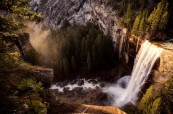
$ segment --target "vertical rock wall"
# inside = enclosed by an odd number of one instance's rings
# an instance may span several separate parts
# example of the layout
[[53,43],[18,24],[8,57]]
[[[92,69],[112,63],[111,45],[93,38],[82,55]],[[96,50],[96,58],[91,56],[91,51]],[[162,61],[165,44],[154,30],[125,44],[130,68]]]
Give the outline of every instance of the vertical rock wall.
[[89,21],[99,26],[99,27],[106,35],[109,31],[113,38],[113,42],[115,43],[115,48],[119,48],[119,54],[123,54],[121,52],[123,46],[123,42],[125,42],[124,38],[126,34],[126,30],[124,29],[123,28],[121,24],[121,20],[117,15],[116,11],[112,9],[112,7],[108,5],[108,0],[31,0],[33,10],[37,12],[41,12],[43,14],[45,22],[44,23],[45,26],[55,30],[61,27],[64,21],[64,20],[68,20],[72,25],[72,23],[85,24]]

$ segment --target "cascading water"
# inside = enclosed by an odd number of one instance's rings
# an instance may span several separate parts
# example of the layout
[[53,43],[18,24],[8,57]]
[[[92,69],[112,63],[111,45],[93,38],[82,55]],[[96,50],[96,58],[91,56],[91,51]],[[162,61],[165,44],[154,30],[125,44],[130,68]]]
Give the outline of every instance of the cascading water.
[[[155,62],[159,57],[163,49],[156,46],[152,44],[148,41],[145,41],[141,46],[141,47],[136,57],[134,64],[134,65],[130,80],[126,75],[125,79],[124,77],[118,80],[121,80],[124,84],[123,85],[128,85],[125,89],[123,86],[122,88],[122,83],[118,83],[121,81],[119,81],[113,86],[104,88],[103,91],[109,94],[113,97],[113,100],[112,105],[119,107],[123,107],[124,105],[128,103],[132,103],[135,104],[137,100],[138,96],[138,94],[140,91],[142,87],[146,81],[150,73]],[[131,81],[126,81],[129,80]]]

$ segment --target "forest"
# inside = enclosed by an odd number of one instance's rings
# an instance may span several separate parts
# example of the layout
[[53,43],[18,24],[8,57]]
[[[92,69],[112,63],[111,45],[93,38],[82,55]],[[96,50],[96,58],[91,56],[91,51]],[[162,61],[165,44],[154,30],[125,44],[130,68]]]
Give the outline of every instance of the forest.
[[[50,37],[55,38],[56,40],[58,55],[56,58],[57,61],[54,64],[55,70],[58,75],[64,75],[68,77],[66,78],[70,78],[69,75],[81,70],[84,71],[92,72],[107,68],[112,66],[115,64],[114,55],[114,48],[112,40],[112,37],[109,35],[105,35],[100,31],[98,27],[95,26],[91,23],[87,23],[87,25],[86,26],[65,24],[62,26],[62,30],[58,31],[53,31]],[[69,25],[70,26],[65,26],[65,25]]]
[[[123,0],[120,5],[117,4],[121,1],[117,0],[110,0],[110,4],[116,9],[118,10],[120,16],[123,16],[123,20],[122,21],[125,27],[126,27],[130,30],[132,34],[143,37],[148,33],[154,36],[157,36],[158,33],[162,33],[162,34],[170,28],[172,28],[172,22],[169,20],[172,20],[172,3],[173,5],[172,1],[162,0],[150,0],[146,1],[142,0]],[[172,36],[167,36],[167,40],[168,39]]]

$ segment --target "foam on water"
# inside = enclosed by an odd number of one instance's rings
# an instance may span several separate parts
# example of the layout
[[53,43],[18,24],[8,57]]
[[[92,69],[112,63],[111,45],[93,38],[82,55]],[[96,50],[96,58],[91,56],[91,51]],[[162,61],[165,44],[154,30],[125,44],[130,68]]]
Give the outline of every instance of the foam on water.
[[69,91],[73,91],[72,90],[79,87],[83,89],[83,90],[92,89],[100,88],[100,84],[98,83],[94,83],[90,81],[85,79],[82,79],[78,81],[84,80],[83,81],[84,83],[82,85],[78,84],[78,82],[74,84],[69,83],[66,85],[62,87],[61,85],[60,87],[60,83],[58,83],[54,85],[51,86],[51,89],[54,89],[59,91],[60,92],[64,92],[64,89],[67,88],[68,88]]

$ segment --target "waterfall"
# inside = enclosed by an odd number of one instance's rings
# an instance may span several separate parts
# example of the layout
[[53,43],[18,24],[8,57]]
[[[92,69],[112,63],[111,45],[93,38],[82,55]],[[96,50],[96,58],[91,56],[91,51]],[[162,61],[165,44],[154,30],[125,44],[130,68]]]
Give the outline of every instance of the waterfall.
[[150,73],[155,62],[159,57],[163,49],[156,46],[152,44],[148,41],[145,41],[141,46],[141,47],[137,55],[135,60],[134,65],[131,76],[128,82],[125,80],[127,80],[127,76],[120,79],[119,80],[123,81],[123,79],[125,79],[124,84],[125,82],[127,86],[126,88],[122,87],[122,84],[116,83],[115,85],[108,87],[104,88],[103,91],[107,93],[113,97],[112,105],[119,107],[123,107],[124,105],[129,103],[136,104],[137,98],[138,100],[138,95],[142,87],[145,83]]

